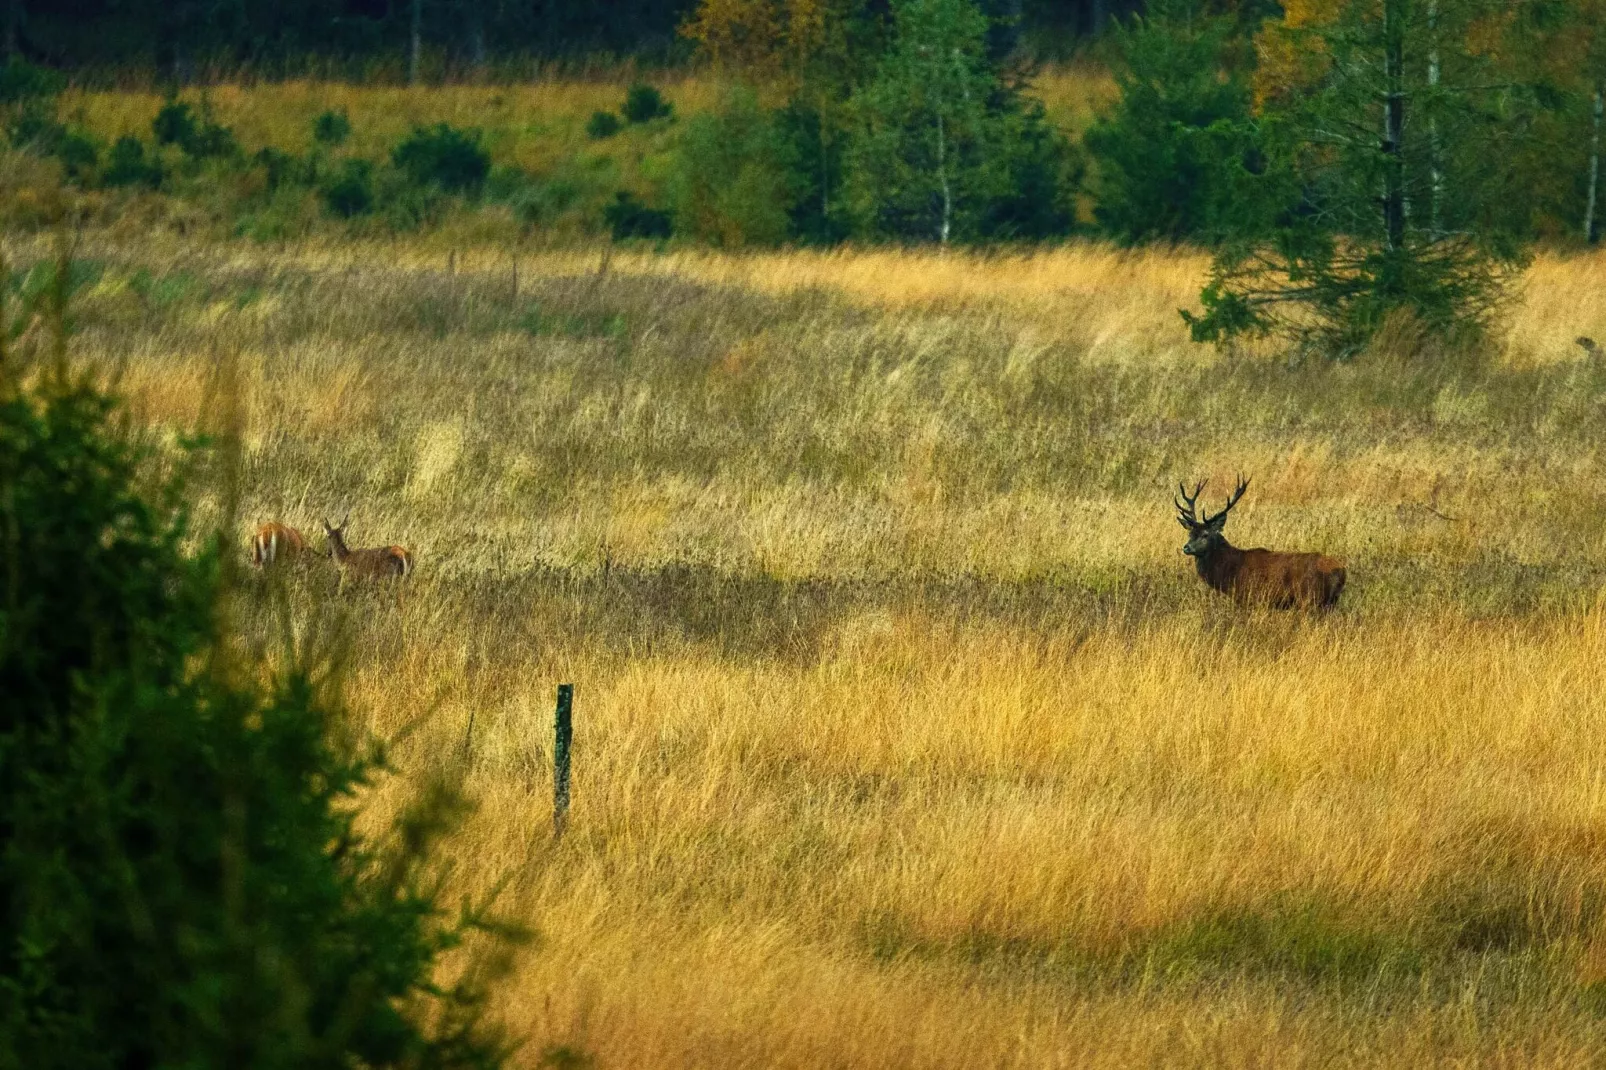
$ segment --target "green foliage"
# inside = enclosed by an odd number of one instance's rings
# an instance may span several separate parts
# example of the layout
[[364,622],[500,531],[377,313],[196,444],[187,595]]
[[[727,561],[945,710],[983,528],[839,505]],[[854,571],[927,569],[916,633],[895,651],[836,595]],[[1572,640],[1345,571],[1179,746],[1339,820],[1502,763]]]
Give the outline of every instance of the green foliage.
[[162,183],[164,176],[160,161],[147,157],[144,144],[137,138],[125,135],[115,143],[110,151],[101,179],[104,184],[113,187],[144,186],[154,189]]
[[239,150],[230,129],[213,122],[205,113],[197,117],[188,103],[171,98],[160,109],[152,124],[152,131],[157,145],[176,145],[187,155],[197,160],[232,156]]
[[480,144],[480,132],[476,130],[459,130],[444,122],[429,128],[415,128],[411,136],[392,151],[392,163],[417,186],[434,186],[448,193],[478,194],[490,170],[490,156]]
[[66,178],[72,182],[84,182],[94,171],[99,162],[99,147],[94,140],[84,133],[63,127],[59,138],[54,147],[54,155],[62,164]]
[[834,112],[829,112],[803,96],[794,97],[772,117],[779,155],[786,170],[791,202],[789,210],[789,230],[796,239],[809,244],[833,244],[850,236],[852,222],[842,196],[844,181],[844,131],[838,128]]
[[197,134],[198,124],[189,104],[171,98],[161,108],[152,123],[152,131],[157,145],[174,145],[182,147],[193,141]]
[[777,125],[759,106],[756,96],[750,91],[736,90],[729,94],[716,111],[697,115],[686,122],[679,140],[669,184],[676,229],[717,245],[777,244],[786,239],[790,227],[789,208],[793,200]]
[[893,0],[894,39],[871,82],[852,98],[856,122],[846,155],[846,196],[859,231],[871,237],[941,241],[1050,236],[1070,229],[1070,197],[1076,169],[1068,147],[1046,122],[1041,109],[1024,105],[1017,88],[1003,85],[986,54],[987,20],[972,0]]
[[614,201],[604,208],[604,220],[615,241],[634,238],[655,239],[667,239],[672,233],[672,219],[670,213],[647,206],[629,191],[618,191]]
[[638,83],[629,87],[621,112],[626,120],[635,125],[670,116],[672,112],[672,106],[664,101],[659,91],[653,86]]
[[65,88],[66,80],[59,72],[33,65],[13,57],[0,68],[0,105],[14,105],[31,103],[55,97]]
[[1216,240],[1230,233],[1235,224],[1237,177],[1254,149],[1246,75],[1229,64],[1235,26],[1232,18],[1205,16],[1200,0],[1157,0],[1146,15],[1117,30],[1112,43],[1120,101],[1087,132],[1084,143],[1097,168],[1095,216],[1104,230],[1121,242]]
[[326,110],[315,119],[313,125],[313,138],[317,144],[335,148],[344,143],[350,135],[351,125],[348,117],[343,109],[339,111]]
[[985,54],[987,20],[971,0],[893,0],[894,42],[882,59],[873,81],[853,98],[857,124],[847,158],[847,194],[860,230],[877,237],[948,241],[957,228],[962,234],[966,207],[983,198],[981,160],[985,153],[986,101],[997,85]]
[[58,121],[50,111],[39,108],[25,108],[19,112],[7,130],[8,140],[13,147],[58,159],[68,180],[75,183],[83,183],[92,175],[99,160],[99,147],[91,137]]
[[990,192],[971,208],[969,228],[977,238],[989,240],[1044,240],[1068,235],[1075,226],[1075,195],[1082,183],[1085,166],[1080,153],[1049,123],[1042,103],[1015,88],[1002,87],[989,102],[990,149],[980,162],[985,175],[980,187]]
[[609,138],[617,134],[623,127],[620,118],[614,112],[598,110],[594,112],[587,122],[585,129],[588,136],[595,140],[599,140]]
[[492,1067],[507,1050],[481,1020],[482,968],[443,988],[431,980],[438,957],[487,924],[476,910],[445,921],[428,872],[427,855],[462,807],[444,792],[422,799],[384,843],[358,832],[353,794],[382,770],[378,754],[343,743],[332,677],[253,664],[222,636],[223,560],[218,542],[190,557],[180,483],[152,488],[145,474],[151,459],[116,431],[113,402],[63,371],[47,371],[37,391],[6,381],[0,401],[0,633],[0,843],[0,1065],[39,1068],[152,1066],[348,1067]]
[[319,189],[319,194],[327,210],[333,215],[347,219],[366,214],[373,209],[375,198],[372,166],[367,160],[352,159],[344,162],[340,171],[325,182]]
[[1429,337],[1470,341],[1492,323],[1518,270],[1525,264],[1526,202],[1521,177],[1510,165],[1534,105],[1533,95],[1503,80],[1494,60],[1500,50],[1478,42],[1503,9],[1491,0],[1386,0],[1380,7],[1348,6],[1336,22],[1284,30],[1298,54],[1321,61],[1323,76],[1289,88],[1269,100],[1258,126],[1264,165],[1243,175],[1233,194],[1246,209],[1239,231],[1218,250],[1200,313],[1183,312],[1196,341],[1220,341],[1244,334],[1282,333],[1307,349],[1343,359],[1357,353],[1398,313],[1415,321]]
[[292,154],[270,147],[263,147],[253,158],[253,162],[264,170],[269,194],[277,192],[281,187],[292,184],[306,177],[308,169],[304,163]]

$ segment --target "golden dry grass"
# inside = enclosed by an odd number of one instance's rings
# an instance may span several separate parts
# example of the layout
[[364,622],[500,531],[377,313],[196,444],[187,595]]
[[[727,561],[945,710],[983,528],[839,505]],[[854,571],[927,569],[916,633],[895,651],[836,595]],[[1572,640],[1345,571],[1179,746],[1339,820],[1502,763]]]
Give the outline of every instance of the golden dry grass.
[[[404,605],[356,594],[350,702],[359,724],[386,735],[423,718],[395,751],[402,774],[371,801],[380,816],[414,779],[460,774],[481,806],[451,847],[455,891],[509,879],[502,905],[544,935],[497,1000],[532,1065],[563,1045],[610,1066],[1590,1066],[1606,1056],[1606,607],[1606,463],[1599,446],[1606,375],[1571,339],[1606,335],[1606,258],[1544,258],[1534,267],[1501,354],[1484,364],[1381,351],[1343,368],[1191,348],[1175,315],[1200,283],[1198,257],[1085,246],[991,257],[903,252],[645,255],[523,252],[515,294],[510,249],[458,249],[450,277],[439,244],[208,248],[90,235],[83,246],[99,272],[75,301],[83,359],[122,366],[133,412],[158,429],[194,425],[219,358],[237,354],[247,406],[244,524],[352,511],[352,544],[406,543],[418,557]],[[1228,530],[1239,543],[1322,549],[1349,558],[1352,581],[1341,610],[1322,618],[1242,612],[1208,594],[1187,570],[1168,500],[1177,479],[1255,477]],[[550,842],[550,702],[558,681],[577,683],[575,807],[565,841]],[[295,591],[331,586],[316,570]]]

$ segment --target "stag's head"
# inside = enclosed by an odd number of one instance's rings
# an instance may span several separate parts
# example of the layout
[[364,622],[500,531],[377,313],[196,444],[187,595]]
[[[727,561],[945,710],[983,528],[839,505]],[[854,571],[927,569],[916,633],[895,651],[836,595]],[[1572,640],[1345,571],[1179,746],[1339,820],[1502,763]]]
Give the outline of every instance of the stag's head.
[[349,514],[337,525],[330,525],[326,518],[322,518],[322,524],[326,537],[325,556],[333,558],[337,555],[337,548],[343,552],[345,548],[343,535],[349,520]]
[[1247,490],[1249,480],[1239,476],[1236,487],[1222,510],[1201,520],[1197,517],[1196,504],[1199,496],[1206,485],[1206,480],[1197,483],[1191,496],[1181,484],[1178,488],[1180,497],[1174,503],[1178,511],[1178,521],[1189,534],[1182,553],[1196,557],[1207,556],[1225,544],[1224,527],[1229,513]]

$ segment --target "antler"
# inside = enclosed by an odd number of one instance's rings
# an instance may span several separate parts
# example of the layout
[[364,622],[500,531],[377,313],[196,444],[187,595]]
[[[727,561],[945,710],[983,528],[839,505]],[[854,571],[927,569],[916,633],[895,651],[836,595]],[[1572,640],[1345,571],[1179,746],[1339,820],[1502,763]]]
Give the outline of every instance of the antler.
[[1214,524],[1223,520],[1244,494],[1249,484],[1249,479],[1239,475],[1235,489],[1232,493],[1223,509],[1207,518],[1204,522],[1205,525]]
[[1196,502],[1207,481],[1201,480],[1196,484],[1193,494],[1189,496],[1183,484],[1179,483],[1178,490],[1182,500],[1173,500],[1178,512],[1178,521],[1184,528],[1189,529],[1199,526],[1196,516]]

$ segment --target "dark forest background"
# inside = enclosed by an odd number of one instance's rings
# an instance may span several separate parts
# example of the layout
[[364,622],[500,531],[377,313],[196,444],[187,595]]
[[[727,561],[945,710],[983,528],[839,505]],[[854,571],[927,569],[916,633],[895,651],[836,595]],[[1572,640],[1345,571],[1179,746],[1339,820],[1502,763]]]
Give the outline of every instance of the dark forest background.
[[[691,52],[675,31],[697,5],[694,0],[255,0],[4,0],[4,47],[7,54],[50,66],[75,67],[154,65],[180,71],[196,63],[248,64],[269,73],[313,60],[357,63],[380,56],[400,56],[408,49],[415,17],[426,46],[465,66],[513,56],[559,60],[610,54],[663,62]],[[1010,28],[1005,34],[1048,56],[1066,55],[1115,19],[1141,9],[1141,0],[989,0],[988,13]]]

